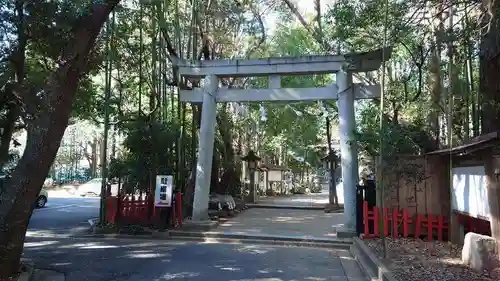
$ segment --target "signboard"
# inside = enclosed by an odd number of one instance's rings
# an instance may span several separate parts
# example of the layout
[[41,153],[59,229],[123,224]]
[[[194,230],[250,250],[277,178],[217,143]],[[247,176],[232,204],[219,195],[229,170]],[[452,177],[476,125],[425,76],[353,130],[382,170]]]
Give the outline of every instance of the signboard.
[[269,170],[268,173],[268,181],[271,182],[279,182],[283,180],[282,175],[282,171],[280,170]]
[[484,167],[485,166],[474,166],[472,167],[460,167],[452,169],[453,180],[451,193],[452,197],[452,209],[464,214],[474,217],[489,220],[490,215],[488,203],[488,197]]
[[157,175],[156,180],[155,199],[154,202],[156,207],[171,207],[172,203],[173,185],[173,176],[167,175]]

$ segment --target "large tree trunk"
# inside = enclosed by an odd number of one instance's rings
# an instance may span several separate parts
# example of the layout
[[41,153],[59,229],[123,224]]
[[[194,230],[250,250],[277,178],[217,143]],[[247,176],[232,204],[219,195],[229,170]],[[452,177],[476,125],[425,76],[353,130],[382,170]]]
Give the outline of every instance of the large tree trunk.
[[[497,13],[500,7],[500,1],[494,1],[489,10],[492,14],[491,23],[487,31],[481,38],[480,53],[480,91],[483,95],[482,128],[482,133],[488,133],[500,130],[500,114],[498,107],[500,104],[500,81],[498,78],[500,75],[500,40],[499,42],[500,22]],[[495,172],[499,167],[489,153],[489,157],[485,157],[486,161],[485,166],[485,172],[487,180],[488,196],[488,201],[490,213],[490,220],[492,236],[500,242],[500,184]]]
[[488,200],[490,215],[490,219],[491,231],[492,237],[496,238],[500,244],[500,216],[499,218],[500,210],[500,184],[497,172],[495,172],[496,168],[499,167],[499,161],[495,161],[491,156],[491,154],[485,157],[486,161],[485,166],[486,182],[488,189]]
[[[41,189],[46,176],[54,160],[65,130],[67,126],[79,79],[87,70],[89,55],[94,46],[98,35],[109,14],[120,0],[97,1],[92,7],[89,14],[83,17],[78,21],[79,25],[74,28],[73,40],[69,43],[62,53],[58,69],[48,78],[43,97],[43,108],[36,114],[36,118],[29,124],[26,148],[24,153],[13,173],[11,178],[6,181],[6,188],[0,198],[0,279],[6,279],[17,272],[22,251],[28,223],[32,213],[32,206]],[[22,96],[22,91],[18,94]]]
[[236,162],[236,154],[235,149],[233,145],[233,135],[231,131],[234,127],[226,108],[223,108],[219,113],[217,117],[217,121],[219,130],[223,144],[224,148],[222,154],[222,165],[223,171],[217,192],[221,194],[230,194],[234,196],[237,192],[234,187],[238,187],[242,184],[240,182],[241,172]]
[[16,119],[18,118],[17,109],[17,105],[12,104],[8,106],[6,117],[4,123],[1,127],[3,129],[0,133],[0,168],[4,166],[8,162],[9,158],[9,152],[10,144],[15,127]]
[[441,78],[440,63],[440,56],[439,54],[440,48],[434,47],[431,55],[432,55],[430,70],[430,76],[429,78],[431,86],[431,100],[432,102],[431,111],[429,115],[429,124],[431,128],[432,134],[433,139],[434,138],[435,142],[434,146],[440,148],[440,140],[441,136],[440,131],[440,124],[439,120],[441,113],[441,109],[440,104],[442,89]]

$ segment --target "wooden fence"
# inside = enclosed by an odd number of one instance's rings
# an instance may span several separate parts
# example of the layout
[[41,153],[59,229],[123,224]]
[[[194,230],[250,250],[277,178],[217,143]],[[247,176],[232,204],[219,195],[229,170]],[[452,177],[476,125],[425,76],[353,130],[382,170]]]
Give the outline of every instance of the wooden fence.
[[[413,216],[406,209],[390,208],[383,208],[382,211],[377,207],[369,208],[368,201],[363,201],[363,215],[364,233],[363,238],[374,238],[378,237],[382,234],[385,236],[390,236],[394,238],[414,236],[416,238],[422,238],[424,235],[429,242],[436,238],[440,241],[447,240],[448,222],[446,216],[436,216],[428,214],[417,214]],[[384,221],[382,232],[380,230],[379,223],[382,219]]]
[[[109,196],[106,200],[106,220],[111,223],[116,223],[118,222],[126,224],[143,225],[155,225],[160,218],[159,208],[155,207],[152,195],[127,195],[123,196]],[[182,194],[179,192],[175,194],[175,199],[172,206],[172,211],[174,227],[182,226],[183,219],[182,208]]]

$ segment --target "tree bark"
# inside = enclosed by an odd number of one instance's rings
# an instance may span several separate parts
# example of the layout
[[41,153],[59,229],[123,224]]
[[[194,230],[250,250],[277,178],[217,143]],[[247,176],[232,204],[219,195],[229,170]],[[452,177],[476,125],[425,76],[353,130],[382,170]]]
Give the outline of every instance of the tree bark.
[[[330,179],[329,182],[329,203],[338,206],[338,198],[336,189],[335,170],[335,165],[336,164],[331,161],[328,162],[328,163]],[[331,130],[330,125],[331,127],[330,117],[326,116],[326,132],[327,136],[328,148],[329,155],[334,153],[332,147]]]
[[[17,85],[21,85],[24,81],[25,73],[25,63],[27,40],[27,36],[25,32],[25,20],[24,7],[25,1],[21,0],[15,0],[15,22],[17,39],[18,43],[10,58],[15,74],[15,80]],[[15,123],[19,115],[19,108],[15,101],[16,100],[13,91],[15,86],[8,84],[5,88],[5,95],[6,100],[12,102],[6,106],[7,114],[3,126],[2,125],[3,131],[0,140],[0,168],[7,162],[9,155],[10,142],[15,128]]]
[[[495,1],[490,4],[485,3],[484,10],[490,12],[491,18],[485,17],[490,22],[483,22],[490,25],[487,31],[481,38],[480,47],[481,52],[479,58],[480,65],[479,73],[480,80],[479,89],[483,96],[483,108],[481,122],[483,134],[498,131],[500,130],[500,116],[498,106],[500,103],[500,81],[498,78],[500,74],[500,44],[498,32],[500,31],[500,20],[497,13],[500,7],[499,1]],[[498,166],[490,154],[486,156],[485,171],[487,181],[488,195],[488,201],[490,213],[490,221],[492,237],[500,241],[500,186],[497,177]]]
[[9,154],[10,144],[12,137],[15,128],[16,118],[18,118],[17,110],[17,106],[14,104],[8,105],[6,117],[1,128],[4,129],[0,133],[0,168],[4,166],[8,162],[9,158]]
[[[32,206],[40,191],[46,176],[55,158],[68,122],[78,83],[80,79],[88,70],[88,62],[90,53],[94,46],[103,24],[120,0],[108,0],[94,3],[88,14],[82,17],[74,28],[72,39],[64,49],[59,61],[59,66],[49,78],[44,90],[45,95],[42,97],[44,105],[37,113],[34,120],[29,124],[25,151],[11,177],[6,182],[6,188],[0,198],[0,279],[5,279],[17,273],[21,256],[28,223],[32,213]],[[22,91],[18,95],[23,96]]]
[[500,186],[498,170],[499,164],[495,159],[491,157],[491,153],[490,155],[485,157],[485,171],[487,187],[489,209],[490,213],[490,219],[491,231],[492,237],[496,238],[500,243],[500,216],[497,214],[500,214]]
[[[80,149],[83,151],[83,154],[89,165],[89,176],[94,179],[97,175],[97,150],[98,142],[96,137],[93,137],[92,141],[90,141],[86,144],[85,145],[81,145]],[[90,152],[89,153],[88,148],[90,148]]]
[[98,145],[98,141],[96,137],[94,137],[90,146],[91,148],[91,153],[90,157],[91,163],[90,162],[91,174],[92,178],[96,177],[97,175],[97,160],[98,158],[97,153]]
[[218,113],[217,120],[220,135],[223,143],[222,164],[223,171],[217,192],[221,194],[227,194],[236,195],[236,191],[234,188],[241,185],[240,180],[240,171],[236,162],[236,154],[235,149],[233,145],[233,135],[231,131],[234,127],[225,108]]

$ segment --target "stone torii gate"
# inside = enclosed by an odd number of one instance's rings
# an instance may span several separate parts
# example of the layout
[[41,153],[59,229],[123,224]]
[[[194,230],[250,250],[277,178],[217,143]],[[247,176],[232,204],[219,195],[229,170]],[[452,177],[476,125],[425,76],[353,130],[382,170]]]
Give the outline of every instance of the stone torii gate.
[[[342,176],[344,191],[344,202],[345,232],[354,233],[356,224],[356,185],[358,181],[358,172],[357,149],[352,142],[356,128],[355,120],[354,99],[370,99],[380,96],[380,85],[374,85],[352,84],[352,73],[375,71],[381,66],[382,58],[388,59],[392,51],[391,47],[364,53],[358,53],[339,55],[272,58],[253,60],[224,60],[200,61],[193,63],[181,60],[173,61],[179,68],[179,74],[185,77],[198,79],[205,78],[204,87],[180,91],[180,98],[182,102],[202,103],[201,125],[199,141],[193,212],[193,222],[209,221],[208,208],[214,140],[215,135],[217,102],[252,102],[265,101],[290,102],[320,100],[338,100]],[[281,88],[281,76],[322,74],[335,73],[336,77],[336,83],[322,88]],[[218,78],[227,77],[254,77],[257,76],[269,76],[269,87],[265,89],[230,89],[220,88]]]

